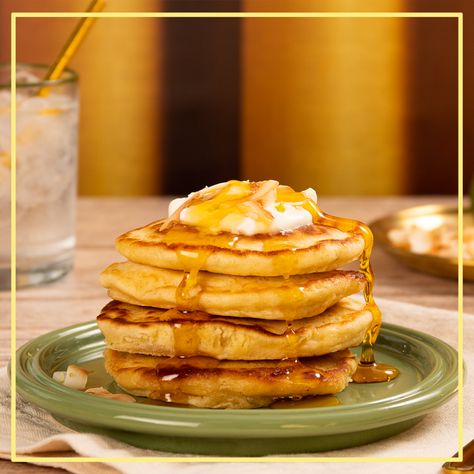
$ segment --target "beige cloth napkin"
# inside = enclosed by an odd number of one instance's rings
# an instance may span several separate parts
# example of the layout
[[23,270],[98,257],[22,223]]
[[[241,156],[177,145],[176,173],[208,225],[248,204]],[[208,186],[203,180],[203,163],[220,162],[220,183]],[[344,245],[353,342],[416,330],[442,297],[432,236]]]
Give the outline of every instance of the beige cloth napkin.
[[[93,457],[180,456],[175,454],[139,449],[109,438],[93,434],[77,433],[66,428],[57,422],[46,412],[17,397],[17,454],[36,454],[53,452],[57,455],[89,456]],[[320,457],[450,457],[457,449],[457,401],[455,397],[411,429],[394,437],[364,446],[329,452],[314,454]],[[56,463],[52,461],[45,464],[82,474],[119,472],[129,474],[144,474],[158,472],[162,474],[180,473],[193,474],[215,474],[251,473],[268,474],[276,472],[291,473],[296,467],[300,474],[315,473],[319,468],[328,474],[342,472],[344,466],[339,463],[326,463],[322,466],[304,462],[296,465],[281,463],[183,463],[178,461],[174,463],[123,463],[111,462],[106,464],[90,463]],[[379,303],[384,315],[384,321],[398,324],[429,333],[456,347],[457,343],[457,313],[380,299]],[[378,464],[357,463],[351,464],[350,474],[381,472],[385,474],[402,472],[406,474],[440,473],[440,463],[427,463],[389,463]],[[474,381],[470,377],[465,381],[464,396],[464,431],[465,443],[474,437]],[[465,314],[464,319],[464,358],[468,368],[474,367],[474,315]],[[0,373],[2,408],[0,420],[2,427],[8,427],[10,422],[9,400],[9,383],[5,367]],[[9,433],[2,432],[0,439],[0,451],[3,457],[8,457],[9,445]],[[301,456],[312,455],[294,455],[295,461]]]

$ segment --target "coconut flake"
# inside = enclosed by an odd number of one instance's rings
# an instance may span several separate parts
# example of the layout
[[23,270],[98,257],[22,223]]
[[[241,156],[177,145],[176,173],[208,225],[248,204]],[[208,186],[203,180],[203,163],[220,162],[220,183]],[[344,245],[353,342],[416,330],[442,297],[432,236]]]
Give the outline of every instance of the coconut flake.
[[89,388],[84,392],[91,395],[109,399],[122,401],[129,402],[136,402],[135,398],[127,394],[119,393],[118,394],[112,393],[103,387],[97,387],[93,388]]
[[67,371],[57,371],[53,373],[53,380],[54,380],[59,383],[63,384],[65,380],[66,372]]
[[66,372],[65,377],[63,384],[68,387],[79,390],[84,390],[86,386],[88,378],[89,371],[83,368],[79,367],[75,365],[69,365]]

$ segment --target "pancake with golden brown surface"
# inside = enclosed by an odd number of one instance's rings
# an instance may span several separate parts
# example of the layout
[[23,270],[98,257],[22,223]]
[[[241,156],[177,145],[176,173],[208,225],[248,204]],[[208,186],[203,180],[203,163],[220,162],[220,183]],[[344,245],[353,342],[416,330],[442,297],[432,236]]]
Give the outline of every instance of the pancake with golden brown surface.
[[126,353],[107,349],[104,354],[106,370],[121,388],[134,395],[147,397],[165,402],[171,402],[206,408],[256,408],[270,405],[275,399],[282,398],[334,394],[344,390],[356,369],[357,363],[355,358],[349,350],[340,351],[326,356],[295,360],[273,361],[221,361],[205,357],[194,357],[186,359],[166,358]]
[[168,218],[128,232],[119,237],[116,244],[119,252],[131,261],[163,268],[190,271],[202,270],[216,273],[246,276],[274,276],[303,274],[333,270],[357,259],[364,250],[364,237],[358,232],[345,232],[337,228],[341,221],[327,218],[318,208],[316,202],[316,193],[311,189],[299,193],[274,181],[251,182],[243,181],[230,181],[191,194],[188,198],[172,201]]
[[[160,229],[164,221],[159,221],[126,233],[117,239],[116,245],[119,253],[134,262],[178,270],[192,270],[194,260],[199,265],[199,269],[215,273],[234,275],[277,276],[329,271],[345,265],[357,259],[364,249],[364,241],[361,235],[344,233],[335,228],[319,225],[306,226],[284,234],[263,234],[252,236],[238,236],[224,232],[216,235],[208,234],[191,227],[175,224],[172,228],[162,231]],[[226,248],[226,244],[235,241],[233,248]]]
[[181,357],[206,356],[221,360],[262,360],[317,356],[356,346],[360,344],[372,320],[371,314],[361,303],[348,299],[344,299],[320,315],[291,322],[213,316],[197,311],[183,313],[175,309],[166,311],[155,308],[134,306],[116,301],[108,303],[97,318],[98,325],[105,337],[107,347],[120,351],[170,357],[177,356]]
[[286,279],[282,277],[247,277],[215,274],[207,272],[199,272],[194,285],[189,289],[180,285],[183,279],[183,271],[165,269],[129,262],[112,264],[102,272],[100,280],[102,285],[109,290],[109,296],[113,299],[138,305],[169,309],[176,307],[183,310],[198,310],[223,316],[248,317],[277,320],[292,320],[313,316],[321,313],[338,301],[364,289],[365,279],[361,273],[353,271],[337,271],[293,276]]

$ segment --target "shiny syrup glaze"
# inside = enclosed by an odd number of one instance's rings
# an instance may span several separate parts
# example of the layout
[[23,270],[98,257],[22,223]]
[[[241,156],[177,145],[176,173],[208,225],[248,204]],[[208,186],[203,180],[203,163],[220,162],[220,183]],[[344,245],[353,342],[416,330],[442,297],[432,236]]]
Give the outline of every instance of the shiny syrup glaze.
[[362,351],[358,367],[352,378],[353,382],[360,383],[368,383],[385,382],[395,379],[399,374],[398,369],[390,365],[377,363],[375,359],[374,346],[379,333],[382,321],[382,314],[375,301],[373,296],[374,276],[370,262],[370,258],[373,247],[373,235],[369,227],[363,223],[355,220],[333,216],[325,213],[315,204],[311,200],[306,200],[304,207],[311,211],[313,218],[313,222],[332,227],[344,232],[356,233],[362,236],[364,240],[364,249],[359,259],[359,271],[366,277],[366,284],[363,292],[366,305],[366,309],[370,311],[372,315],[372,323],[364,337],[362,345]]
[[[311,199],[287,186],[279,186],[276,190],[276,200],[283,209],[286,202],[302,207],[311,213],[314,224],[333,227],[343,232],[354,233],[362,236],[364,240],[364,249],[359,259],[359,270],[366,278],[364,293],[366,308],[372,315],[372,323],[363,340],[360,362],[352,380],[357,383],[369,383],[390,381],[399,375],[399,371],[394,367],[384,364],[379,364],[375,361],[374,346],[381,326],[382,316],[373,296],[374,276],[370,262],[370,258],[373,246],[373,235],[368,226],[356,220],[338,217],[324,213]],[[197,206],[195,211],[201,214],[200,222],[206,232],[200,231],[190,239],[190,235],[166,221],[162,228],[167,230],[164,240],[167,244],[205,242],[206,246],[233,249],[241,238],[237,235],[231,237],[226,233],[207,233],[209,229],[216,229],[220,221],[228,214],[230,209],[237,215],[255,215],[255,204],[248,205],[248,197],[255,192],[254,183],[231,181],[217,191],[209,190],[192,198],[186,205]],[[181,282],[177,289],[176,296],[178,307],[189,307],[199,301],[198,274],[212,251],[197,246],[196,250],[176,250],[179,259],[185,271]],[[266,243],[263,250],[267,252],[282,250],[297,250],[292,243],[282,238],[273,243]],[[190,333],[183,333],[178,329],[174,331],[175,337],[176,353],[181,353],[178,349],[186,344],[194,344]],[[297,338],[296,334],[291,329],[287,332],[288,350],[288,358],[294,358]],[[297,257],[296,253],[288,252],[282,274],[288,276]],[[304,287],[297,286],[293,290],[295,300],[304,297]],[[264,223],[269,217],[264,213],[257,215]]]
[[200,322],[220,321],[237,326],[250,327],[255,331],[273,335],[277,334],[286,337],[288,350],[285,359],[296,358],[299,338],[296,331],[292,326],[291,322],[282,321],[282,324],[278,332],[272,332],[265,328],[265,320],[260,327],[258,320],[217,317],[212,318],[206,312],[198,313],[194,312],[191,318],[186,319],[186,313],[174,308],[166,311],[162,316],[162,321],[170,321],[173,335],[174,345],[174,353],[176,357],[191,357],[200,354],[201,338],[198,333],[197,326]]
[[[261,376],[268,378],[292,377],[295,383],[306,382],[309,376],[318,379],[325,378],[324,370],[319,367],[319,357],[273,361],[267,361],[272,364],[270,368],[264,363],[253,368],[235,367],[230,364],[208,357],[195,356],[197,357],[181,358],[175,357],[158,363],[155,370],[156,375],[163,383],[158,390],[148,396],[158,401],[149,403],[160,405],[177,406],[190,405],[190,397],[172,382],[178,378],[182,381],[190,376],[197,376],[200,372],[204,376],[211,371],[229,371],[234,373],[251,371],[262,372]],[[320,396],[294,397],[283,399],[275,399],[269,407],[274,409],[322,407],[339,405],[341,402],[333,395],[318,395]]]
[[[191,406],[189,396],[181,390],[174,389],[172,381],[178,378],[182,379],[194,374],[203,369],[210,370],[216,368],[220,362],[211,358],[197,356],[188,358],[170,358],[163,362],[158,364],[155,369],[156,375],[162,382],[167,382],[160,386],[158,390],[150,394],[149,397],[155,400],[157,404],[165,404],[168,406],[178,406],[180,405]],[[185,337],[174,344],[185,344]]]
[[193,356],[191,357],[174,357],[159,361],[156,367],[156,373],[159,378],[163,380],[172,380],[178,377],[183,378],[204,371],[216,370],[219,371],[246,372],[250,370],[263,370],[266,376],[276,377],[293,373],[306,377],[323,378],[323,369],[321,369],[320,357],[291,358],[274,361],[258,361],[254,362],[250,361],[241,368],[241,361],[220,361],[211,357],[205,356]]

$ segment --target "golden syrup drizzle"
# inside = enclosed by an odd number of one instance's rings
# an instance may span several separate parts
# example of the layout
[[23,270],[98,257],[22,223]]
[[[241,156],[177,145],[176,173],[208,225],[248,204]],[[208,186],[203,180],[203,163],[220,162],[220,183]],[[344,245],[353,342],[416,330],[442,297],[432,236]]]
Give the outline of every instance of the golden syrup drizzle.
[[176,308],[173,308],[166,311],[162,314],[162,321],[169,321],[173,336],[173,340],[174,352],[173,356],[178,357],[188,357],[198,355],[201,342],[201,338],[199,337],[198,326],[201,321],[207,321],[206,316],[196,320],[187,319],[187,315]]
[[217,368],[220,362],[218,360],[208,357],[194,356],[189,358],[182,358],[176,357],[168,358],[159,362],[156,367],[156,374],[159,379],[163,381],[171,381],[179,377],[184,378],[196,372],[204,369],[208,370]]
[[290,325],[285,333],[285,336],[287,344],[287,350],[285,359],[296,358],[298,354],[299,337],[294,329]]
[[183,245],[196,246],[197,243],[202,246],[208,246],[229,249],[235,248],[240,238],[238,235],[231,235],[227,233],[223,233],[215,234],[207,233],[198,229],[193,229],[196,231],[190,231],[186,228],[174,227],[170,227],[162,237],[164,243],[169,245],[178,244]]
[[155,371],[157,377],[161,383],[157,390],[150,394],[150,398],[157,399],[168,404],[177,404],[190,405],[188,395],[182,391],[180,387],[173,382],[176,379],[182,379],[187,377],[202,369],[212,369],[218,366],[219,361],[206,357],[198,357],[182,358],[174,357],[164,360],[157,365]]
[[372,323],[364,337],[360,362],[352,380],[357,383],[385,382],[396,378],[400,372],[394,367],[384,364],[379,364],[375,361],[374,346],[380,330],[382,318],[381,312],[376,303],[373,296],[374,276],[370,262],[370,258],[373,246],[373,235],[369,227],[363,223],[355,220],[333,216],[325,213],[312,201],[301,193],[294,192],[291,188],[282,185],[277,191],[277,200],[294,203],[308,210],[313,216],[313,222],[332,227],[344,232],[357,233],[364,238],[364,249],[359,259],[359,269],[366,279],[366,284],[364,290],[364,296],[366,307],[372,314]]
[[[183,358],[173,357],[161,361],[156,365],[155,372],[161,383],[159,388],[149,395],[150,398],[157,400],[156,405],[165,404],[169,406],[174,404],[189,405],[190,397],[180,389],[180,384],[174,383],[179,379],[184,379],[203,370],[219,370],[220,361],[209,357],[198,357]],[[268,367],[269,377],[284,377],[290,380],[292,376],[296,384],[300,382],[302,376],[305,380],[309,377],[319,379],[324,377],[324,369],[318,368],[317,358],[306,358],[277,361],[274,366]],[[318,396],[302,397],[294,396],[288,399],[277,399],[269,408],[304,408],[340,405],[340,401],[334,395],[322,395]],[[246,372],[246,368],[229,368],[236,372]],[[154,405],[154,402],[147,402]]]
[[[274,263],[275,267],[274,267],[284,278],[288,280],[292,274],[297,263],[299,258],[296,252],[297,248],[293,242],[286,247],[286,249],[292,251],[279,255],[278,261]],[[279,246],[277,243],[275,246],[265,243],[264,247],[264,251],[268,251],[281,250],[285,249],[285,247]]]
[[200,248],[193,250],[177,250],[176,253],[184,269],[183,277],[176,290],[176,300],[178,309],[197,309],[199,301],[200,295],[198,284],[198,274],[200,270],[204,265],[211,252],[210,250],[204,250]]
[[[356,233],[364,238],[364,249],[359,260],[360,272],[366,277],[366,285],[364,289],[364,296],[366,307],[372,314],[372,323],[363,340],[361,358],[358,369],[352,379],[360,383],[387,381],[396,377],[399,373],[396,368],[377,364],[374,355],[374,347],[381,325],[382,315],[373,297],[374,276],[370,263],[370,258],[373,246],[373,236],[368,226],[358,221],[334,216],[324,213],[313,200],[287,186],[274,187],[274,182],[268,182],[259,188],[255,188],[255,183],[231,181],[217,189],[210,189],[201,193],[199,199],[189,203],[188,212],[193,212],[200,226],[210,233],[204,235],[206,244],[226,248],[235,248],[239,238],[235,237],[230,240],[227,233],[214,233],[222,221],[231,215],[239,217],[250,216],[263,224],[268,217],[263,212],[263,207],[256,208],[257,202],[247,200],[253,192],[257,193],[268,184],[267,189],[276,189],[276,208],[283,210],[286,203],[302,207],[313,215],[313,223],[333,227],[343,232]],[[188,254],[178,251],[178,256],[185,269],[184,277],[177,290],[176,299],[181,307],[189,307],[196,299],[195,291],[198,273],[205,263],[210,253],[199,250]],[[196,242],[196,234],[188,235],[184,232],[170,228],[166,234],[165,243],[177,243]],[[284,250],[298,250],[293,243],[282,238],[265,245],[264,251]],[[289,252],[281,268],[281,273],[288,278],[296,258],[296,253]],[[295,344],[294,337],[290,332],[288,338],[289,353]]]
[[295,398],[287,399],[281,399],[276,401],[270,405],[270,408],[275,409],[286,409],[307,408],[324,407],[333,406],[337,406],[341,404],[340,400],[336,396],[332,395],[322,395],[318,396],[310,397],[306,397],[299,399]]
[[300,284],[296,283],[294,284],[288,284],[283,290],[285,294],[285,298],[290,300],[293,304],[296,303],[303,301],[305,296],[306,288]]
[[322,218],[321,222],[327,225],[334,223],[337,228],[345,232],[355,232],[361,234],[364,239],[364,249],[359,259],[359,269],[366,279],[366,284],[363,292],[366,305],[366,309],[370,311],[372,315],[372,323],[365,335],[363,340],[361,357],[356,372],[352,375],[352,380],[357,383],[365,383],[386,382],[395,378],[399,375],[399,371],[394,367],[383,364],[378,364],[375,359],[374,346],[380,330],[382,319],[382,314],[373,297],[374,277],[373,271],[370,262],[370,258],[373,246],[373,236],[371,231],[368,226],[358,221],[334,217],[324,213],[318,209]]
[[194,324],[185,322],[174,322],[172,326],[174,345],[174,351],[177,356],[184,357],[194,356],[198,354],[201,341]]
[[[277,186],[278,182],[267,181],[259,183],[232,180],[218,187],[212,187],[198,192],[191,196],[176,212],[181,216],[181,211],[186,209],[185,223],[204,229],[211,234],[218,234],[224,228],[236,228],[245,217],[251,217],[260,226],[262,231],[272,223],[272,215],[257,203],[258,196],[262,196]],[[165,221],[164,227],[169,226],[171,217]]]
[[[178,210],[178,215],[185,207],[187,212],[186,219],[196,222],[195,232],[188,232],[184,229],[171,225],[169,219],[164,221],[161,228],[166,228],[163,240],[166,244],[188,244],[195,245],[197,241],[205,243],[205,245],[231,249],[236,247],[239,240],[239,235],[230,235],[225,232],[220,232],[222,222],[226,219],[226,226],[235,227],[246,217],[250,217],[264,230],[270,226],[273,218],[257,201],[258,196],[275,190],[278,196],[277,182],[271,181],[260,183],[255,183],[233,180],[218,188],[211,188],[201,191]],[[205,263],[211,252],[203,250],[197,245],[196,250],[190,251],[177,250],[177,256],[186,271],[176,293],[176,297],[179,307],[193,309],[196,296],[194,289],[197,283],[198,272],[204,267]],[[287,249],[297,250],[294,244],[283,237],[271,242],[265,242],[263,251],[274,251]],[[284,277],[288,278],[297,258],[296,254],[288,253],[279,267]],[[279,202],[277,208],[284,208],[284,202]]]

